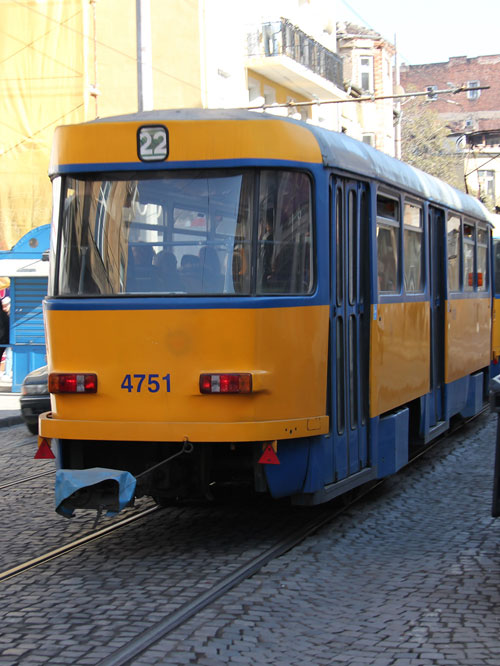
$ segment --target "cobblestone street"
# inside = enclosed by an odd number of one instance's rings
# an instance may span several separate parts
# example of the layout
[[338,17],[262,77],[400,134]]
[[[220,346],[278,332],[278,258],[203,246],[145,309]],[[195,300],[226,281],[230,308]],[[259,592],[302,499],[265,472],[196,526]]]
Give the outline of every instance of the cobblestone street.
[[133,663],[141,664],[237,664],[312,665],[342,664],[382,666],[471,665],[500,664],[500,554],[499,550],[500,522],[491,518],[492,476],[497,416],[487,415],[466,428],[455,445],[445,443],[433,460],[424,460],[386,482],[381,492],[351,509],[345,517],[306,540],[302,545],[272,563],[204,613]]
[[[336,664],[385,666],[496,665],[500,662],[499,619],[500,558],[498,548],[500,522],[491,517],[496,416],[487,413],[386,482],[338,518],[166,636],[129,663],[214,666],[222,664],[295,666]],[[244,558],[269,546],[292,512],[284,506],[262,503],[245,514],[242,505],[169,510],[137,527],[4,583],[0,641],[0,665],[21,664],[95,665],[212,585]],[[89,518],[67,521],[54,514],[50,479],[15,491],[4,507],[2,560],[6,568],[37,552],[82,530]],[[4,430],[4,468],[32,460],[32,440],[20,426]]]

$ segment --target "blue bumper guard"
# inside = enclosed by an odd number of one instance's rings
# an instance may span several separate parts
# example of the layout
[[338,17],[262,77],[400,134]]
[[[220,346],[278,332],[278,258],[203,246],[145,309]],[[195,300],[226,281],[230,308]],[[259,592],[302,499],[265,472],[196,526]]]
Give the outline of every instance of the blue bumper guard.
[[79,470],[60,469],[56,471],[55,490],[55,497],[56,511],[65,517],[72,517],[75,508],[98,508],[94,506],[88,507],[78,501],[77,495],[72,502],[72,494],[103,482],[112,481],[116,482],[118,492],[115,496],[111,509],[107,501],[103,507],[108,509],[106,515],[110,516],[115,515],[129,504],[133,498],[136,485],[136,478],[130,473],[126,471],[103,468],[89,468],[91,469]]

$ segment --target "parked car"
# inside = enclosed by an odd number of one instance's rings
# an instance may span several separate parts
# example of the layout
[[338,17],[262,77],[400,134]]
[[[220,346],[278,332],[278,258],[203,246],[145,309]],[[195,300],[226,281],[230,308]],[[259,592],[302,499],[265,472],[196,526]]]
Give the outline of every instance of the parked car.
[[38,418],[39,414],[51,410],[50,395],[48,389],[48,370],[46,365],[31,372],[27,375],[22,383],[20,401],[21,413],[30,432],[34,434],[38,434]]

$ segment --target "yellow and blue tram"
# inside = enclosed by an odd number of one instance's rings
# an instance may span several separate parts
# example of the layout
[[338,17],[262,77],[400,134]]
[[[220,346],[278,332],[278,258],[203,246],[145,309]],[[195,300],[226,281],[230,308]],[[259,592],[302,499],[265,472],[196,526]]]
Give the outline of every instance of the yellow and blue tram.
[[298,504],[318,504],[371,480],[391,474],[407,463],[412,442],[426,443],[448,428],[451,417],[476,415],[484,400],[491,357],[492,288],[490,220],[483,204],[436,179],[347,136],[285,118],[244,111],[151,111],[56,129],[50,168],[54,194],[49,291],[44,303],[52,410],[40,418],[40,445],[51,447],[57,457],[56,504],[59,512],[70,516],[76,507],[118,510],[140,495],[150,495],[161,503],[188,497],[207,496],[236,481]]

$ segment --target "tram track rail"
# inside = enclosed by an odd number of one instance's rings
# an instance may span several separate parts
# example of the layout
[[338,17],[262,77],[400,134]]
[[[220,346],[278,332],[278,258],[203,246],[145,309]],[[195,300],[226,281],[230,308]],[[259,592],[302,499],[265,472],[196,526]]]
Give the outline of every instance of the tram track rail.
[[65,545],[25,562],[5,571],[0,573],[0,582],[3,582],[28,571],[43,564],[61,557],[91,542],[99,539],[145,517],[162,510],[160,506],[153,506],[106,527],[79,538]]
[[55,468],[47,471],[36,474],[31,476],[15,479],[5,483],[0,483],[0,490],[2,490],[34,480],[40,478],[50,475],[55,475]]

